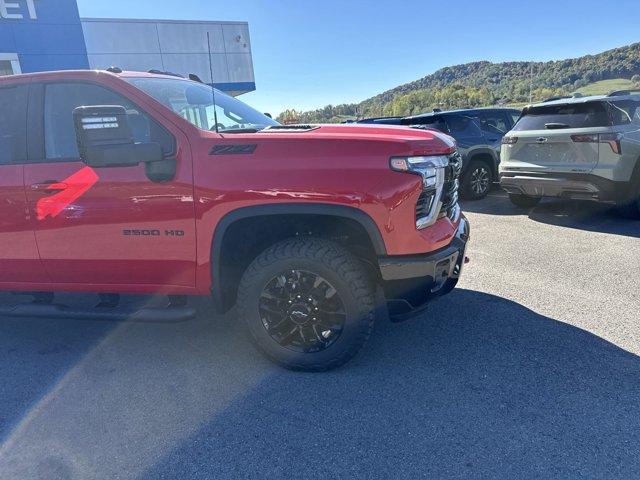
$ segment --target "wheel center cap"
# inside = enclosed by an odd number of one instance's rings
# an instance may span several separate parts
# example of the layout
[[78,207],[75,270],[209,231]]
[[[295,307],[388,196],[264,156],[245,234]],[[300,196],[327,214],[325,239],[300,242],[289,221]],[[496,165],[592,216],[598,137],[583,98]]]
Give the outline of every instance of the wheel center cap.
[[288,314],[291,320],[295,323],[299,325],[303,325],[310,321],[312,317],[310,309],[307,305],[297,303],[291,306],[289,310]]

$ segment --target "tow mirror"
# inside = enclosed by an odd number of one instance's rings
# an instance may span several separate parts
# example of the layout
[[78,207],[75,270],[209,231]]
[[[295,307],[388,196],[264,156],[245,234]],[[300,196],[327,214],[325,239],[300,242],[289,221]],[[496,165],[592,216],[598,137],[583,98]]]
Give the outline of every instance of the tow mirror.
[[160,144],[152,142],[146,143],[135,143],[127,112],[123,106],[82,106],[75,109],[73,113],[76,134],[80,156],[84,163],[94,168],[123,167],[133,167],[141,163],[145,164],[147,175],[152,181],[166,181],[175,177],[176,165],[175,159],[165,159]]

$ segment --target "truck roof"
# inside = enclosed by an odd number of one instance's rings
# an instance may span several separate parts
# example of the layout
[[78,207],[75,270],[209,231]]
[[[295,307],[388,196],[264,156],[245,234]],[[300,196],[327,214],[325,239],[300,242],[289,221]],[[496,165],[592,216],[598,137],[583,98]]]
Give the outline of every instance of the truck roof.
[[0,77],[0,83],[18,83],[21,81],[25,81],[41,79],[49,79],[57,77],[64,78],[72,77],[73,78],[93,78],[99,75],[106,75],[118,77],[149,77],[172,78],[176,78],[176,76],[168,73],[159,73],[132,71],[85,70],[62,70],[58,71],[50,71],[12,75]]

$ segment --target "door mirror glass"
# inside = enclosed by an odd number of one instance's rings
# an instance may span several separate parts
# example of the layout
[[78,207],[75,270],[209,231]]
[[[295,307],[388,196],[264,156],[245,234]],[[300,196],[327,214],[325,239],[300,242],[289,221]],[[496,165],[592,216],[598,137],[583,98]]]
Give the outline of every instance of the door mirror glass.
[[140,163],[146,163],[159,162],[163,160],[162,149],[158,143],[135,143],[127,112],[123,106],[81,106],[73,110],[74,123],[80,156],[83,162],[94,168],[136,166]]

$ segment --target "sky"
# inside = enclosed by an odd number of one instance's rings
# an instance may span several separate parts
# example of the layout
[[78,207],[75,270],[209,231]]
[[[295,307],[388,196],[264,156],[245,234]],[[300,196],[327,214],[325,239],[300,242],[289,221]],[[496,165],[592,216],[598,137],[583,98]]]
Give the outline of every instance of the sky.
[[442,1],[418,0],[323,0],[316,2],[289,0],[77,0],[81,17],[145,18],[183,20],[224,20],[247,21],[249,25],[257,90],[239,97],[259,110],[276,114],[287,108],[307,110],[333,104],[357,102],[401,84],[415,80],[444,67],[478,60],[501,61],[524,60],[546,61],[582,56],[640,41],[640,0],[623,0],[604,2],[600,0],[533,0],[529,1],[477,0]]

